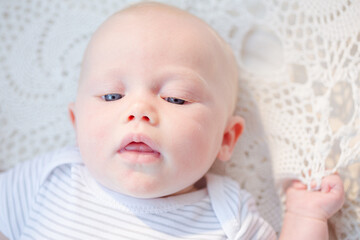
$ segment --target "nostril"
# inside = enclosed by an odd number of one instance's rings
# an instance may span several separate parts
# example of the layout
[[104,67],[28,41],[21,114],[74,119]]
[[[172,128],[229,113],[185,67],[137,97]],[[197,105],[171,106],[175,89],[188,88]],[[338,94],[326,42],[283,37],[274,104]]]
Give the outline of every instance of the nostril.
[[[149,122],[150,120],[151,119],[147,116],[142,116],[141,120]],[[136,117],[133,115],[129,115],[128,117],[128,121],[131,121],[135,119]]]

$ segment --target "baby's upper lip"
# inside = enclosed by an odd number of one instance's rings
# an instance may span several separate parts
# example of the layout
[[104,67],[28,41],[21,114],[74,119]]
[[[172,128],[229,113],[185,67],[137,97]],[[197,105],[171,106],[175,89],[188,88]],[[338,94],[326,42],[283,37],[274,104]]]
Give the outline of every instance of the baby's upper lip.
[[121,151],[125,149],[125,147],[131,143],[143,143],[150,147],[154,152],[159,152],[159,148],[157,144],[149,137],[143,134],[129,134],[125,136],[121,142],[120,147],[119,145],[118,151]]

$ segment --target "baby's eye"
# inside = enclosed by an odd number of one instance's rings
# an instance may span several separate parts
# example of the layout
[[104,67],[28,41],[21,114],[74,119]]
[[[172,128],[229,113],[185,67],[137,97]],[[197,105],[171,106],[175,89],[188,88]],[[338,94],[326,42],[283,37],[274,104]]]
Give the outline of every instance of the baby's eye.
[[102,96],[102,99],[106,101],[115,101],[120,99],[124,96],[123,95],[115,93],[111,93],[113,94],[107,94]]
[[181,105],[185,103],[186,101],[184,100],[172,97],[167,97],[163,99],[166,100],[166,101],[174,104],[178,104]]

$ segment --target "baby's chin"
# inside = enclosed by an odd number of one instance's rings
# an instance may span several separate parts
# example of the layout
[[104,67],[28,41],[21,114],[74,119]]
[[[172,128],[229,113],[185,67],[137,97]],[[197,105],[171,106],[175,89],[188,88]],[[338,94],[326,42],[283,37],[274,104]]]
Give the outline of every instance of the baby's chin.
[[113,184],[103,183],[99,182],[102,186],[111,191],[115,194],[119,194],[141,199],[145,199],[158,198],[165,197],[169,195],[171,195],[176,192],[170,190],[166,191],[164,191],[165,188],[159,184],[158,185],[152,184],[152,185],[148,183],[147,184],[143,184],[139,183],[134,184],[134,182],[128,181],[125,186],[121,184]]
[[164,184],[152,185],[150,186],[146,184],[140,185],[142,184],[136,184],[138,185],[134,185],[129,188],[129,186],[125,187],[118,188],[110,187],[112,188],[108,188],[114,192],[115,192],[128,196],[141,199],[150,199],[159,198],[170,197],[188,193],[198,190],[194,187],[194,185],[184,188],[176,188],[172,187],[168,188]]

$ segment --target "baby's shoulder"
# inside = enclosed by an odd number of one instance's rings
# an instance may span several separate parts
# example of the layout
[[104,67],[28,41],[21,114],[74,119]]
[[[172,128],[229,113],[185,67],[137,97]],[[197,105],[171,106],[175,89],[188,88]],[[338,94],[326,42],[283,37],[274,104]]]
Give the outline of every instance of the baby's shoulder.
[[227,177],[212,174],[208,174],[207,179],[209,196],[215,213],[227,236],[231,239],[276,239],[276,236],[270,225],[261,217],[257,210],[255,201],[251,194],[245,190],[241,189],[237,181]]
[[[49,188],[53,192],[52,186],[58,184],[53,180],[64,179],[69,174],[68,170],[72,164],[81,162],[80,154],[76,148],[72,147],[68,147],[44,154],[17,165],[13,168],[0,174],[0,231],[12,239],[19,239],[26,224],[30,214],[38,208],[33,206],[40,206],[42,200],[48,196]],[[15,228],[12,224],[15,221],[19,223]]]

